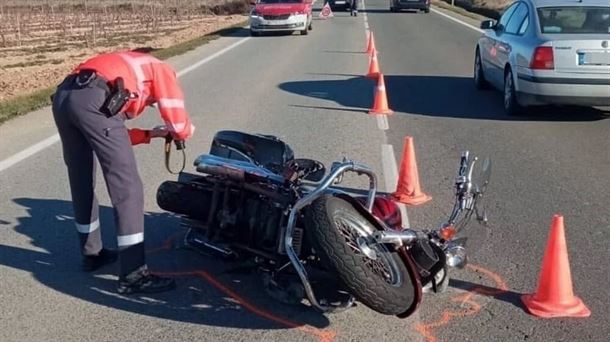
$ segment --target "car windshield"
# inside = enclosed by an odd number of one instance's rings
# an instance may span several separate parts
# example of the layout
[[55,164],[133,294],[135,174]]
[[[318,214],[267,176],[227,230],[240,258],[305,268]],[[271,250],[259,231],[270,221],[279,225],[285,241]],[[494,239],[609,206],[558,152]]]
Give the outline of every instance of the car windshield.
[[540,21],[540,28],[542,33],[551,34],[606,34],[610,33],[610,7],[546,7],[542,8],[538,8],[538,14]]
[[259,0],[258,3],[265,4],[270,4],[287,3],[300,3],[304,0]]

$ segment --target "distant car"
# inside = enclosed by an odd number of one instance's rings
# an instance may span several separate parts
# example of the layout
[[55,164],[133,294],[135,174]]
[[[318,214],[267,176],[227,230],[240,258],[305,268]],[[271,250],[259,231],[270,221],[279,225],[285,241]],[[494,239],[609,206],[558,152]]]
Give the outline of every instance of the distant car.
[[255,5],[250,14],[250,29],[251,35],[256,36],[264,32],[273,32],[282,31],[287,32],[294,31],[298,31],[303,35],[307,35],[309,30],[312,30],[312,0],[257,0],[251,4]]
[[332,11],[342,10],[346,11],[351,9],[351,5],[353,0],[328,0],[329,5]]
[[504,12],[498,22],[490,20],[482,22],[481,28],[485,30],[476,47],[474,65],[474,83],[477,88],[482,89],[491,86],[504,92],[504,107],[506,112],[512,115],[521,113],[525,106],[551,104],[593,106],[610,106],[610,0],[519,0],[510,5]]
[[397,12],[401,10],[417,10],[422,11],[426,13],[430,13],[430,0],[390,0],[390,12]]

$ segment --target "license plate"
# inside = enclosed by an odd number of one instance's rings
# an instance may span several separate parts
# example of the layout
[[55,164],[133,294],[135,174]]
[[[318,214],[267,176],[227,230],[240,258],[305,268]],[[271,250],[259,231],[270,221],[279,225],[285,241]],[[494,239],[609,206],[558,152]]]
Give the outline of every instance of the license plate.
[[578,53],[578,65],[592,65],[603,66],[610,65],[610,51],[606,52],[582,52]]

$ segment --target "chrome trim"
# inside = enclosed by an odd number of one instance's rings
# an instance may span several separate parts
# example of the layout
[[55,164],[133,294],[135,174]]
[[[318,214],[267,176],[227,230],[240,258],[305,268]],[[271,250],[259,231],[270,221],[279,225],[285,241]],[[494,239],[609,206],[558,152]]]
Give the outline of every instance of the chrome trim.
[[387,244],[392,244],[396,246],[407,246],[411,244],[417,240],[418,236],[416,232],[409,229],[407,229],[399,232],[397,231],[378,231],[373,234],[373,236],[378,243]]
[[338,178],[345,172],[355,172],[358,174],[366,174],[369,178],[369,193],[367,197],[367,203],[366,208],[371,212],[377,189],[377,178],[374,172],[369,167],[349,161],[345,161],[337,166],[313,191],[297,201],[291,209],[284,238],[285,250],[292,264],[301,280],[307,295],[308,299],[313,306],[324,312],[335,312],[345,310],[353,305],[355,298],[350,295],[349,299],[340,305],[332,306],[318,301],[310,283],[305,269],[294,249],[292,236],[296,223],[297,213],[302,209],[324,194],[334,182]]

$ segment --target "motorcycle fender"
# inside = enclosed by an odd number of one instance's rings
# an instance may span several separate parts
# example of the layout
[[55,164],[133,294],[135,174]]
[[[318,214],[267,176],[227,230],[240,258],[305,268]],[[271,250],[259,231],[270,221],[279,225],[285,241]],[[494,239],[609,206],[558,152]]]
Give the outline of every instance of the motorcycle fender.
[[[423,297],[421,280],[416,268],[415,263],[405,247],[401,247],[397,250],[408,272],[409,278],[413,285],[414,290],[412,303],[408,310],[398,315],[399,318],[406,318],[413,314],[418,309]],[[345,200],[350,203],[353,207],[379,230],[383,230],[384,228],[374,216],[357,200],[347,194],[337,193],[333,195]]]
[[421,280],[416,268],[415,264],[411,256],[407,251],[405,247],[401,247],[398,251],[407,269],[414,288],[414,299],[412,304],[410,308],[403,313],[396,316],[402,318],[406,318],[413,314],[418,308],[421,302],[423,297]]

